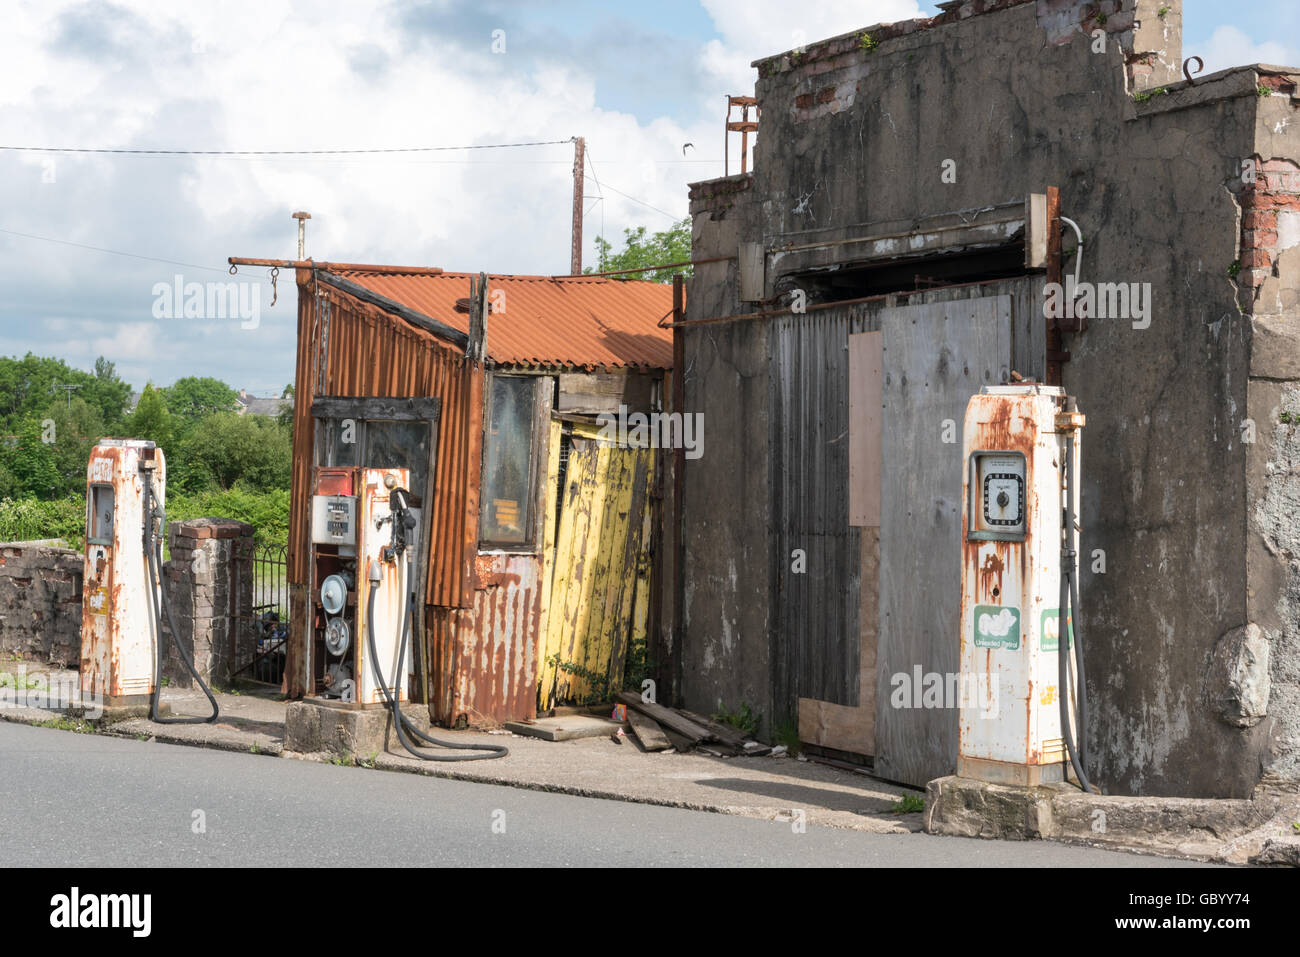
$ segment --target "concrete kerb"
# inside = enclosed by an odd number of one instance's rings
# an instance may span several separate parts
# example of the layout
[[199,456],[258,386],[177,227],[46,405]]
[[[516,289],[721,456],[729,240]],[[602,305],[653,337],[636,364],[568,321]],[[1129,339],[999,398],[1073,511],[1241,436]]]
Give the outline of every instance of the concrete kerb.
[[1300,832],[1292,825],[1300,819],[1300,790],[1294,785],[1266,780],[1249,800],[1089,795],[1065,784],[1033,788],[998,785],[952,776],[929,781],[923,822],[926,833],[1009,840],[1043,839],[1221,863],[1300,864]]

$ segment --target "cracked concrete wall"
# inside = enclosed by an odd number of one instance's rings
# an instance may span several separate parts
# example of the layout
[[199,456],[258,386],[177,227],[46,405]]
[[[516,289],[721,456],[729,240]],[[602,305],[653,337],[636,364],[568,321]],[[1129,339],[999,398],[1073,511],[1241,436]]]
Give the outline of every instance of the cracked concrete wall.
[[[1085,333],[1066,336],[1065,386],[1089,418],[1084,432],[1082,621],[1087,645],[1095,779],[1114,793],[1244,798],[1267,768],[1298,777],[1296,675],[1300,590],[1291,542],[1295,532],[1292,496],[1289,440],[1274,434],[1300,369],[1290,327],[1267,321],[1237,299],[1244,286],[1257,291],[1288,256],[1261,266],[1249,245],[1300,239],[1300,222],[1281,215],[1272,230],[1249,218],[1251,188],[1241,181],[1242,160],[1300,158],[1287,71],[1236,70],[1176,83],[1182,56],[1178,2],[1038,2],[946,3],[942,22],[915,21],[833,39],[759,63],[760,130],[752,186],[739,202],[714,196],[724,179],[692,188],[696,257],[734,253],[742,240],[772,247],[910,228],[920,218],[1020,201],[1027,193],[1060,186],[1063,213],[1080,223],[1086,238],[1083,281],[1151,283],[1153,312],[1147,329],[1122,320],[1094,319]],[[772,484],[764,471],[768,421],[756,360],[767,353],[761,320],[690,331],[685,354],[688,409],[708,408],[709,446],[687,471],[687,704],[696,708],[763,685],[772,599],[766,536]],[[1206,698],[1215,656],[1225,636],[1255,622],[1271,645],[1269,714],[1254,724],[1230,724]],[[734,264],[700,267],[689,287],[688,317],[750,312],[761,306],[737,301]],[[1284,310],[1292,307],[1297,286],[1289,273],[1274,276]],[[1259,422],[1258,443],[1244,442],[1243,419]],[[946,159],[956,163],[956,183],[941,180]],[[1275,357],[1271,374],[1256,367],[1270,347]],[[1092,572],[1093,555],[1105,553],[1105,573]],[[769,294],[782,278],[768,273]]]
[[1248,413],[1256,435],[1247,452],[1247,617],[1267,647],[1268,661],[1255,663],[1255,683],[1268,686],[1263,727],[1269,746],[1262,760],[1264,774],[1291,780],[1300,779],[1300,308],[1300,150],[1300,134],[1295,113],[1296,78],[1284,71],[1261,71],[1256,122],[1256,182],[1242,192],[1243,211],[1239,292],[1241,305],[1252,317]]
[[[769,579],[770,491],[768,336],[766,324],[754,321],[683,330],[686,361],[684,376],[686,410],[702,413],[706,431],[705,455],[685,463],[682,529],[684,560],[682,701],[704,714],[745,703],[764,716],[773,715],[769,660],[770,583]],[[758,229],[752,202],[752,177],[737,175],[692,194],[693,259],[734,254],[738,243]],[[687,319],[735,314],[739,292],[736,262],[699,265],[687,287]]]

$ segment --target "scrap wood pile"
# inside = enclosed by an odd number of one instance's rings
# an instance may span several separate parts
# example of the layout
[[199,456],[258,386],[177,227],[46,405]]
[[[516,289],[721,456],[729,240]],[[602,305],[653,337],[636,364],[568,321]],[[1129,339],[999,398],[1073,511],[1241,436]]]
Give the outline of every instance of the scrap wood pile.
[[771,754],[774,749],[751,739],[740,729],[682,709],[674,709],[643,701],[641,695],[626,690],[615,695],[615,701],[626,707],[628,724],[646,751],[665,751],[671,748],[682,753],[693,750],[717,756],[761,756]]

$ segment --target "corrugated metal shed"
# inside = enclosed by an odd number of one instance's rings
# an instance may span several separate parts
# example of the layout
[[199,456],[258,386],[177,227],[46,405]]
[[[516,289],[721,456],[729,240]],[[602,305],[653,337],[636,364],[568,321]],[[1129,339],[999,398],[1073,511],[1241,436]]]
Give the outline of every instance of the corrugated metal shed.
[[[488,276],[494,309],[488,323],[488,360],[496,364],[544,368],[565,367],[584,370],[625,368],[668,369],[672,364],[672,332],[658,325],[672,310],[672,286],[665,284],[594,277],[496,276]],[[472,273],[410,274],[338,269],[335,274],[467,334],[470,316],[456,308],[457,301],[469,298]]]
[[465,607],[472,603],[472,563],[477,543],[477,487],[482,424],[481,379],[463,355],[434,336],[335,289],[309,281],[300,288],[291,519],[287,572],[290,584],[309,585],[310,537],[309,501],[314,439],[311,403],[318,396],[433,396],[442,399],[431,518],[432,525],[427,602],[432,605]]

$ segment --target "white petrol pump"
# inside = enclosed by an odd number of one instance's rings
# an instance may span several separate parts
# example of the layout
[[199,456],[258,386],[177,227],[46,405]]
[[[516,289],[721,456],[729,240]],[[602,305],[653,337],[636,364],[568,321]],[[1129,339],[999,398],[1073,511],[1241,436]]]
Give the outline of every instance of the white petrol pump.
[[[321,705],[351,709],[385,707],[393,715],[393,730],[406,750],[425,760],[457,761],[504,757],[509,750],[495,745],[466,745],[440,741],[420,731],[401,710],[415,657],[407,652],[416,611],[417,593],[411,550],[419,541],[420,510],[411,504],[408,468],[318,467],[314,471],[311,521],[313,560],[313,610],[309,618],[309,700]],[[458,755],[431,755],[418,750],[411,736],[431,745],[486,753]]]
[[[390,700],[405,701],[408,672],[397,659],[408,590],[409,564],[404,553],[418,523],[418,512],[404,501],[409,477],[407,469],[345,468],[318,468],[312,505],[312,535],[316,581],[315,652],[320,656],[320,699],[351,708],[388,706]],[[401,512],[400,521],[394,517],[394,504]]]
[[1087,715],[1078,632],[1071,609],[1077,610],[1078,480],[1080,433],[1085,418],[1061,388],[1030,383],[987,387],[969,401],[964,422],[963,544],[960,655],[962,694],[959,706],[958,775],[998,783],[1036,786],[1072,778],[1085,789]]
[[150,440],[105,438],[92,449],[87,468],[87,511],[80,672],[82,696],[93,696],[107,707],[148,707],[151,719],[165,723],[213,722],[218,714],[217,704],[183,645],[177,642],[176,650],[208,697],[212,710],[211,717],[162,718],[160,703],[164,614],[174,637],[176,633],[166,592],[161,586],[165,524],[165,454]]

